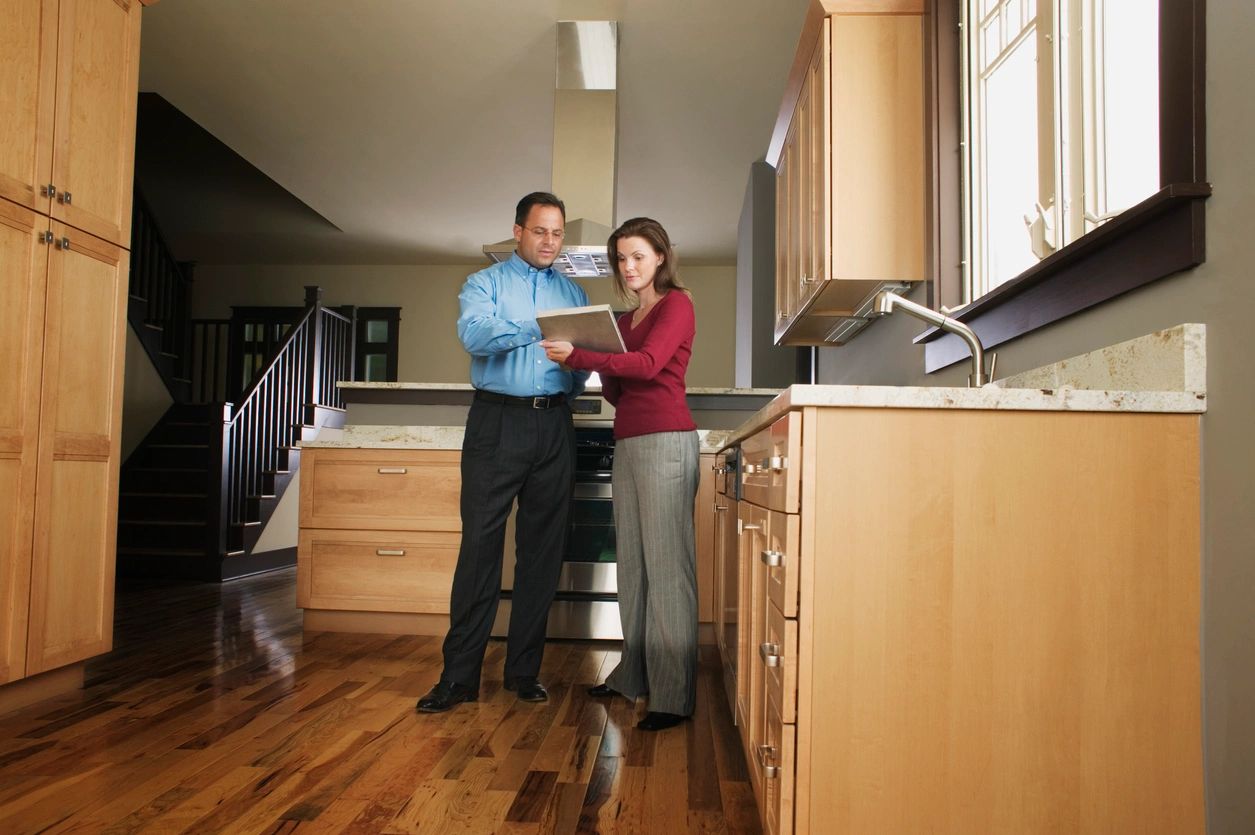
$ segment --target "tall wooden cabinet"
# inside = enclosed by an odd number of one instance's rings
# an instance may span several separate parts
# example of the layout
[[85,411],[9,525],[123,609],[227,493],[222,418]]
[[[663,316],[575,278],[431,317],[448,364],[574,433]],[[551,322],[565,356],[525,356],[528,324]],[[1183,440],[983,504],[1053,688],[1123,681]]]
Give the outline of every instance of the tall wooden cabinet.
[[924,0],[877,4],[848,0],[812,0],[766,161],[776,168],[776,343],[794,345],[840,344],[846,338],[841,326],[880,285],[925,280],[926,170],[923,27]]
[[133,0],[0,0],[0,113],[0,255],[0,563],[0,685],[60,668],[109,650],[112,638],[114,563],[126,298],[141,5]]
[[739,503],[736,713],[764,829],[767,833],[967,832],[1203,832],[1199,648],[1199,415],[945,409],[804,407],[793,409],[741,440],[741,499]]

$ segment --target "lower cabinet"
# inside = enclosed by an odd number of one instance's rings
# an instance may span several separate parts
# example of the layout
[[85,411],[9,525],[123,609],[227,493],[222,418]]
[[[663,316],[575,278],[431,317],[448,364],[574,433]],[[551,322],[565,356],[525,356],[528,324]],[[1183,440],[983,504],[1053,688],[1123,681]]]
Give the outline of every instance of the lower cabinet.
[[128,257],[126,250],[0,199],[0,352],[7,366],[0,378],[0,684],[47,672],[104,653],[112,647],[115,546]]
[[1199,419],[1198,415],[805,407],[741,441],[742,486],[734,534],[713,523],[722,554],[725,593],[734,586],[737,611],[720,613],[724,668],[733,672],[735,713],[764,830],[771,833],[1204,832],[1199,651]]
[[305,628],[347,631],[398,631],[437,635],[447,631],[450,590],[461,538],[459,505],[460,483],[460,451],[443,450],[387,449],[346,449],[306,447],[302,454],[297,583],[297,605],[305,609]]

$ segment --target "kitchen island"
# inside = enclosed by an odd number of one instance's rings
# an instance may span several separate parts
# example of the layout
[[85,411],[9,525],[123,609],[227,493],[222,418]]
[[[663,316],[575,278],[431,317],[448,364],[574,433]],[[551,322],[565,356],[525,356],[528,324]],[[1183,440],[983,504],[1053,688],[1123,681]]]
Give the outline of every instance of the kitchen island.
[[[401,383],[340,383],[348,408],[344,430],[324,430],[316,440],[303,442],[299,494],[298,603],[304,610],[306,629],[443,635],[448,627],[449,590],[460,540],[459,465],[465,418],[474,390],[468,385]],[[713,529],[714,453],[725,444],[729,428],[744,420],[779,392],[773,389],[691,389],[690,400],[701,440],[701,478],[697,502],[699,615],[703,640],[713,644],[713,547],[709,539]],[[607,433],[613,415],[595,389],[575,401],[577,427]],[[506,531],[506,572],[512,566],[513,536]],[[617,628],[617,612],[600,617]]]

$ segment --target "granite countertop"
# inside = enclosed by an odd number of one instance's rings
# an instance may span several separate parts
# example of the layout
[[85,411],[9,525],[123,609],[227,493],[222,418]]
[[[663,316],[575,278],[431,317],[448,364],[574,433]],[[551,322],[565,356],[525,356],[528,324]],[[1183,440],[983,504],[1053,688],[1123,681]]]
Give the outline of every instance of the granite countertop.
[[841,385],[796,385],[789,387],[746,422],[728,434],[724,444],[733,444],[764,428],[789,411],[803,407],[890,408],[1100,412],[1201,413],[1206,412],[1205,359],[1205,325],[1184,324],[1005,378],[980,388]]
[[[379,382],[353,382],[343,381],[336,384],[338,388],[346,390],[409,391],[441,391],[470,392],[474,390],[469,383]],[[685,393],[690,395],[776,396],[782,390],[778,388],[697,387],[688,387]],[[601,390],[599,386],[589,386],[587,393],[599,393]]]
[[[343,448],[461,450],[464,434],[464,426],[414,426],[350,425],[341,430],[324,430],[318,439],[300,443],[302,448]],[[710,430],[698,429],[702,453],[714,453],[726,445],[730,430]]]
[[[737,395],[775,395],[774,399],[734,430],[699,430],[703,452],[715,452],[752,434],[793,409],[809,407],[945,409],[1045,411],[1173,413],[1202,413],[1206,411],[1206,376],[1205,325],[1184,324],[999,380],[990,386],[975,388],[851,385],[793,385],[786,389],[690,388],[688,394]],[[307,447],[460,449],[464,430],[459,426],[360,426],[347,426],[340,437],[324,437],[301,445]],[[340,383],[340,388],[470,391],[469,384],[397,383]]]

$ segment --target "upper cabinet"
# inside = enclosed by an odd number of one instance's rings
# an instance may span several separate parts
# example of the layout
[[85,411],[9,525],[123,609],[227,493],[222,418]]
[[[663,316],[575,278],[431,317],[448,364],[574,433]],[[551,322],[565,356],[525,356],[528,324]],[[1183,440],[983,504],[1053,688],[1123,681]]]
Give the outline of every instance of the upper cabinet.
[[924,0],[872,3],[849,0],[812,0],[767,159],[776,169],[776,343],[795,345],[839,344],[856,309],[882,285],[926,280],[926,168],[923,27]]
[[0,111],[7,117],[0,125],[0,196],[118,245],[129,248],[141,4],[136,0],[0,0],[0,18],[6,21],[0,33]]

